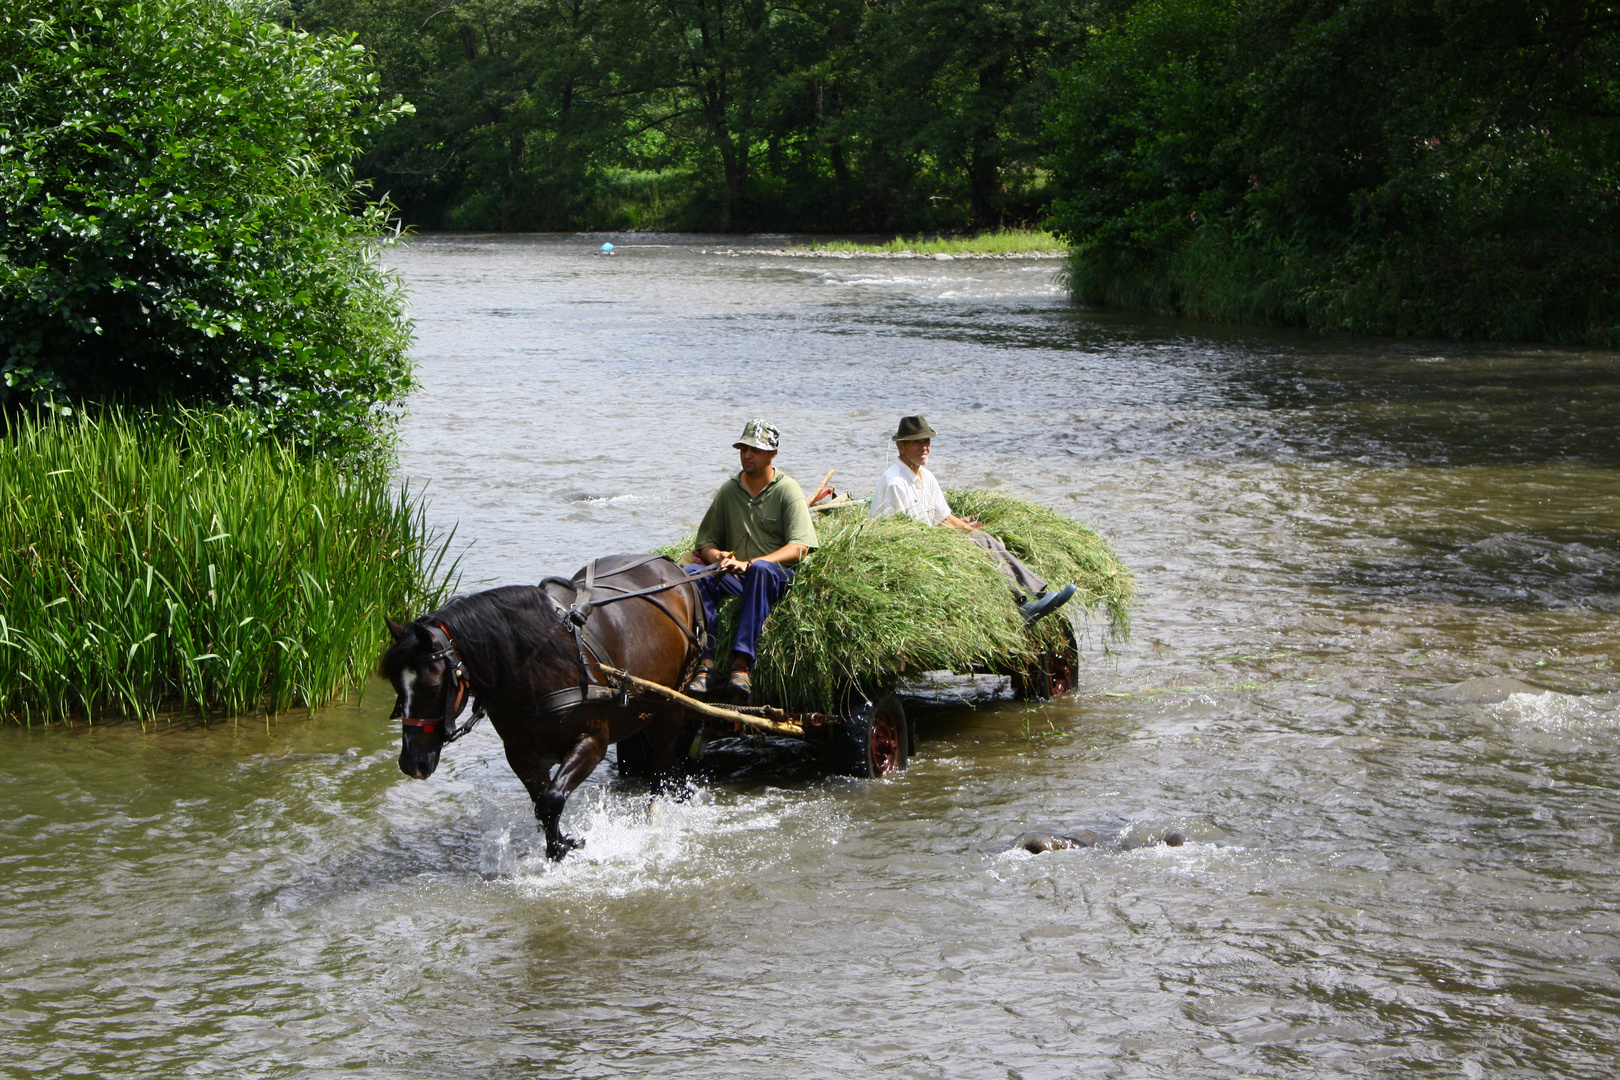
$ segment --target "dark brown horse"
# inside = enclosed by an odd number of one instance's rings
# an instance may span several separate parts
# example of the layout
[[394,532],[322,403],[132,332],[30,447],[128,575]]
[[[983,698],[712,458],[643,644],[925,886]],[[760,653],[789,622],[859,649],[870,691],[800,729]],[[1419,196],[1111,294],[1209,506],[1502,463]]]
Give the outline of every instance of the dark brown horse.
[[[625,696],[597,668],[602,662],[664,686],[683,687],[695,668],[704,626],[696,589],[673,561],[645,556],[616,556],[593,561],[568,581],[552,577],[538,586],[506,586],[459,598],[407,625],[387,621],[395,640],[382,659],[379,671],[394,685],[403,732],[399,766],[407,776],[425,780],[436,770],[441,750],[486,713],[503,741],[507,760],[531,796],[549,859],[557,860],[584,842],[561,834],[558,822],[568,795],[602,762],[610,743],[620,742],[621,765],[632,754],[641,771],[660,779],[672,776],[688,738],[683,708],[662,699]],[[453,726],[470,698],[474,718],[459,730]]]

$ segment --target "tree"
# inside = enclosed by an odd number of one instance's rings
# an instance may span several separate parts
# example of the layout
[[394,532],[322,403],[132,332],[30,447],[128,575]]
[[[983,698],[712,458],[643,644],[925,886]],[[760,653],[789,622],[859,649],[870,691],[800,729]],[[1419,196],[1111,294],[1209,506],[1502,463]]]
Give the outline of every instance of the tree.
[[386,207],[364,199],[349,165],[361,142],[407,108],[380,100],[363,51],[349,39],[293,33],[229,0],[133,0],[119,7],[86,0],[12,0],[0,20],[0,402],[114,399],[141,405],[170,400],[241,403],[260,411],[267,427],[321,447],[370,444],[385,411],[409,389],[408,330],[395,280],[378,264],[378,238],[388,225]]
[[1052,116],[1050,161],[1064,193],[1054,207],[1053,225],[1074,243],[1073,281],[1082,299],[1238,320],[1291,322],[1363,332],[1607,342],[1620,339],[1620,168],[1620,3],[1580,0],[1144,0],[1100,35],[1065,77]]

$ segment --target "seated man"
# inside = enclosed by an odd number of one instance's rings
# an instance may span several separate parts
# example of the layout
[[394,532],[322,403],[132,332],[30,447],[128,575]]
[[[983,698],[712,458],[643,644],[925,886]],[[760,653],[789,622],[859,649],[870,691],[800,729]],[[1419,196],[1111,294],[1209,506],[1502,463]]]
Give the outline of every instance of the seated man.
[[773,467],[780,438],[778,430],[760,418],[749,421],[735,446],[740,452],[741,472],[721,485],[698,529],[694,550],[701,564],[686,568],[691,574],[717,564],[722,572],[698,581],[711,646],[687,691],[700,696],[710,692],[713,682],[713,645],[719,606],[727,596],[742,596],[742,605],[732,653],[728,691],[745,700],[751,690],[751,670],[758,636],[771,608],[787,590],[795,571],[790,568],[819,543],[802,489],[793,479]]
[[921,415],[903,417],[893,438],[898,448],[899,461],[885,472],[874,493],[870,513],[873,518],[901,512],[928,523],[963,530],[971,541],[996,556],[998,567],[1011,584],[1014,596],[1027,625],[1054,611],[1071,598],[1076,590],[1072,583],[1055,592],[1049,592],[1046,582],[1008,551],[1000,540],[983,531],[977,520],[959,518],[951,512],[938,481],[925,466],[935,433]]

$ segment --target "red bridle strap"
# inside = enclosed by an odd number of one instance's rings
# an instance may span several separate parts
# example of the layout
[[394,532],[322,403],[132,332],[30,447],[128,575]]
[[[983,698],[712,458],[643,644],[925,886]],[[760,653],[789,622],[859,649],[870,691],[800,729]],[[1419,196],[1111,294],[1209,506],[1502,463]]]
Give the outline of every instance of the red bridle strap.
[[400,721],[403,727],[419,729],[424,735],[431,735],[442,722],[447,728],[455,717],[459,716],[465,704],[470,688],[470,683],[465,674],[463,664],[453,638],[444,623],[439,623],[438,628],[444,635],[447,647],[438,651],[429,659],[445,659],[451,662],[450,672],[456,680],[456,690],[453,702],[448,701],[443,717],[426,718],[403,716]]

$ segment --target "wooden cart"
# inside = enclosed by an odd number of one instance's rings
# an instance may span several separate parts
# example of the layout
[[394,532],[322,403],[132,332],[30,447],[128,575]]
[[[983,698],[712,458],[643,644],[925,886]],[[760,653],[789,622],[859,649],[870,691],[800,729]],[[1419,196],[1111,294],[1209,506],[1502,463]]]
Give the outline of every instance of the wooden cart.
[[[627,692],[651,693],[682,704],[694,716],[699,730],[694,745],[700,749],[704,740],[758,734],[799,739],[821,751],[832,769],[844,775],[867,778],[889,776],[905,768],[917,751],[916,727],[905,706],[907,699],[935,706],[957,704],[967,706],[1001,695],[984,691],[987,679],[1007,686],[1021,700],[1045,700],[1065,694],[1073,687],[1078,659],[1072,640],[1067,651],[1041,653],[1027,669],[1004,673],[927,673],[872,690],[852,686],[843,696],[844,706],[839,714],[788,711],[768,705],[735,705],[700,701],[674,689],[636,677],[604,664],[600,668],[611,679],[622,682]],[[618,744],[621,775],[640,775],[643,752],[633,737]]]

